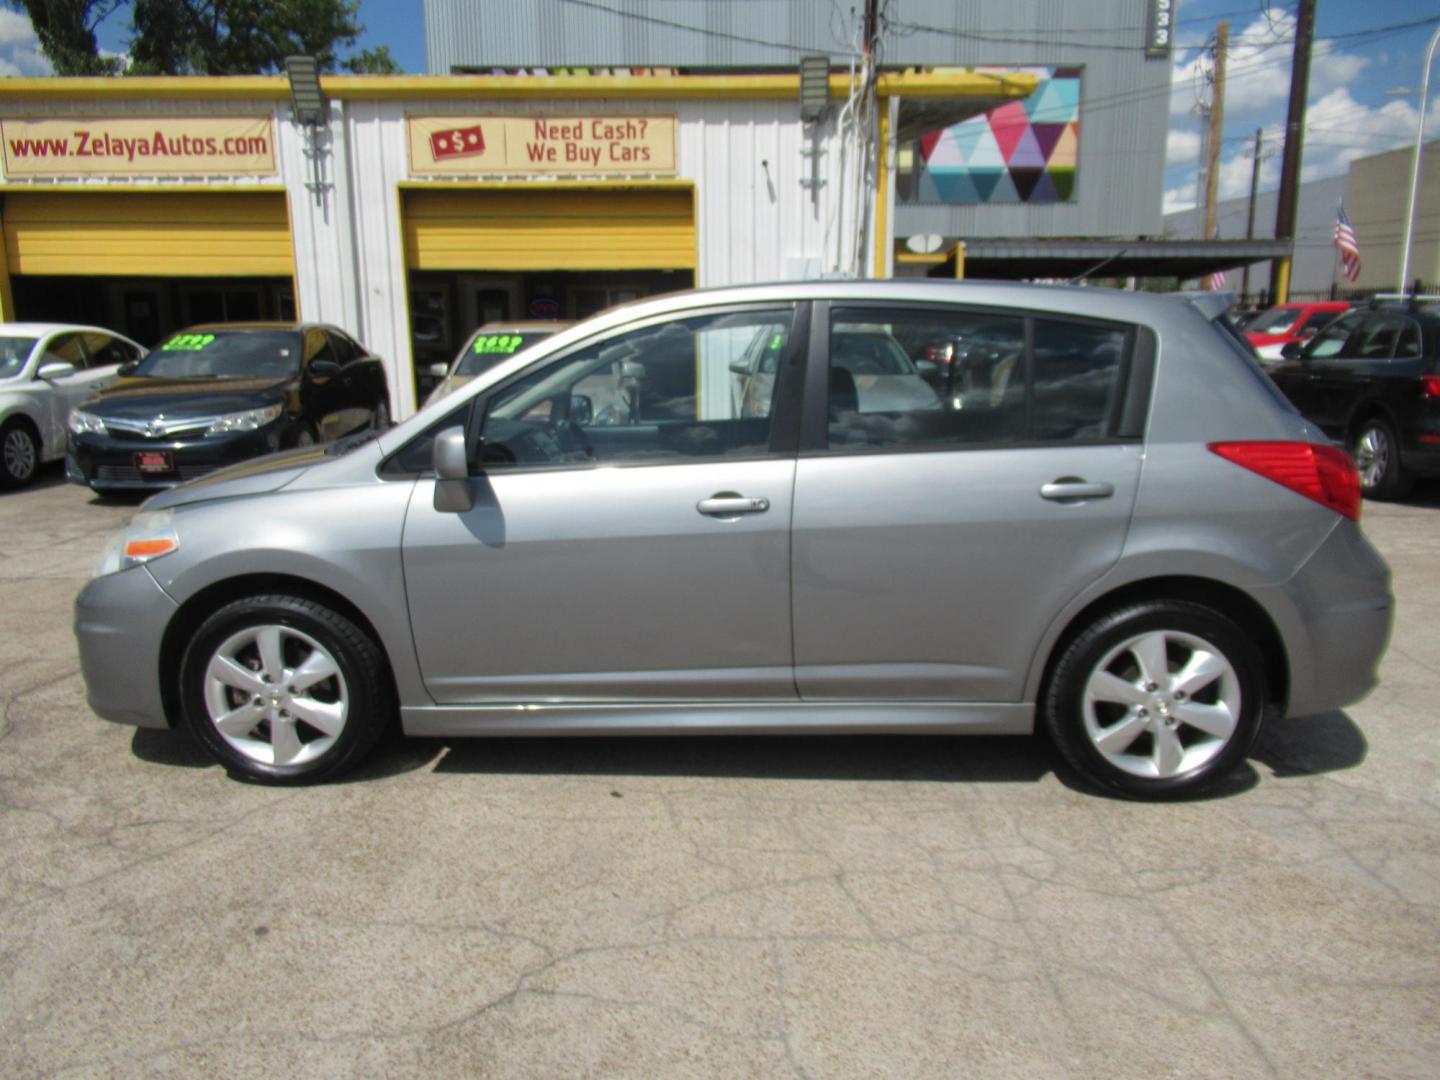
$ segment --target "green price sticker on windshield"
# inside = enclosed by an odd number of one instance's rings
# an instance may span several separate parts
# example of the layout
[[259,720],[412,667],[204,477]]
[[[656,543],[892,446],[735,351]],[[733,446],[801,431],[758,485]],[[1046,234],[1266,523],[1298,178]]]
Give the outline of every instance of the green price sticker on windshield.
[[472,351],[477,354],[487,354],[510,355],[518,351],[523,343],[523,338],[519,335],[490,335],[476,338],[472,347]]
[[181,334],[173,338],[161,347],[161,351],[198,351],[203,349],[215,340],[215,334]]

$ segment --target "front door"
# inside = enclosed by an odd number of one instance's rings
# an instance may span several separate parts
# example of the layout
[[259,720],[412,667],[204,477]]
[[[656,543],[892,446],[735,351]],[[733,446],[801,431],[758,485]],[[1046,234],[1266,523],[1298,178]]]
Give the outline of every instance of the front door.
[[681,701],[793,699],[789,532],[795,463],[791,411],[776,406],[764,417],[741,417],[733,410],[728,366],[763,335],[797,348],[793,310],[786,308],[728,310],[649,323],[585,344],[490,391],[470,419],[473,508],[457,513],[434,508],[435,480],[417,482],[405,525],[403,557],[412,624],[423,678],[440,704],[641,699]]
[[[1124,409],[1139,330],[1107,323],[896,305],[849,305],[816,313],[812,364],[825,364],[825,377],[809,384],[828,391],[828,408],[821,415],[807,402],[807,426],[797,473],[793,535],[796,678],[802,699],[1019,702],[1037,641],[1063,606],[1116,562],[1122,550],[1141,465],[1137,409]],[[956,357],[943,397],[933,387],[935,373],[915,360],[936,354]]]

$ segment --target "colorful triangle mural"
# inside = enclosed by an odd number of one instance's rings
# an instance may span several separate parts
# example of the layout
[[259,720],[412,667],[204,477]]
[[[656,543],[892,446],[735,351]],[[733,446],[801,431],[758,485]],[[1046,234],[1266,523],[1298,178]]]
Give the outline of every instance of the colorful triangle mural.
[[1010,102],[990,112],[940,130],[925,133],[918,139],[916,198],[921,202],[961,205],[1010,203],[1039,204],[1073,200],[1078,153],[1081,68],[1023,68],[1019,69],[976,69],[997,74],[1020,71],[1037,76],[1037,89],[1022,102]]

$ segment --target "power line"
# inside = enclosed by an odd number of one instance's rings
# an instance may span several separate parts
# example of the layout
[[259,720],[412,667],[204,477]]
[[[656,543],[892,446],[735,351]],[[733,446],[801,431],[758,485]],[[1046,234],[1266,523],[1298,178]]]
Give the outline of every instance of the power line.
[[823,53],[829,55],[830,49],[819,45],[801,46],[710,29],[655,16],[622,10],[599,3],[594,0],[561,0],[561,2],[598,11],[618,17],[697,34],[708,37],[755,45],[803,55]]

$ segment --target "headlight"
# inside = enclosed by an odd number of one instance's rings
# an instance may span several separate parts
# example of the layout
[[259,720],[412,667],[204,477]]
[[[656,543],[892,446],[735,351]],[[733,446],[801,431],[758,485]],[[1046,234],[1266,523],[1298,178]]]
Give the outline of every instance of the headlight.
[[89,433],[106,434],[106,429],[102,420],[98,417],[76,408],[70,412],[68,422],[68,428],[71,433],[78,434]]
[[277,403],[266,407],[224,415],[216,418],[205,431],[207,435],[256,430],[276,420],[283,410],[283,404]]
[[179,546],[178,536],[173,525],[173,510],[138,513],[125,529],[109,542],[94,569],[93,576],[99,577],[138,565],[178,550]]

